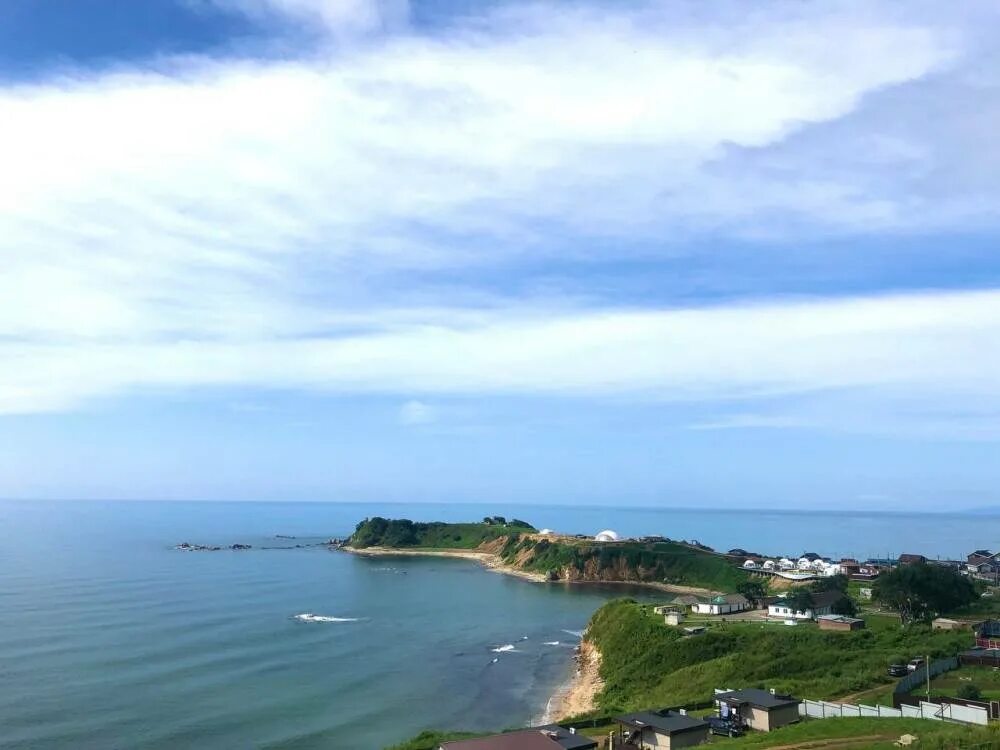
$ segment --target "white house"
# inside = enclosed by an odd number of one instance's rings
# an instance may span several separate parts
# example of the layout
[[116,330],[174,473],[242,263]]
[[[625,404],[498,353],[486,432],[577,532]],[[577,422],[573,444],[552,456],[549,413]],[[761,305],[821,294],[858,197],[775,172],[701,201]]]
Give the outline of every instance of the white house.
[[789,605],[787,595],[780,597],[768,606],[768,616],[781,619],[812,620],[821,615],[833,614],[832,607],[845,596],[841,591],[826,591],[813,594],[813,606],[803,611],[795,609]]
[[727,594],[714,597],[708,601],[704,602],[699,602],[693,605],[693,611],[698,614],[721,615],[730,614],[744,611],[750,608],[750,604],[746,597],[741,594]]

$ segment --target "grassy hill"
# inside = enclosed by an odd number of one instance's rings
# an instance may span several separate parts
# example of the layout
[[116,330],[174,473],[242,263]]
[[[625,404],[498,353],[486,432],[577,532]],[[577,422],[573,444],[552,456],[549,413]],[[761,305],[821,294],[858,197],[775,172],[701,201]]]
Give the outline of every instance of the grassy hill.
[[587,540],[559,540],[511,535],[500,552],[505,562],[529,570],[550,574],[555,579],[590,581],[625,581],[666,583],[701,587],[732,592],[747,575],[721,556],[683,544],[670,541],[598,543]]
[[508,520],[496,516],[489,522],[470,523],[416,522],[406,519],[389,519],[374,517],[361,521],[347,543],[350,547],[361,549],[372,547],[441,549],[474,549],[488,542],[517,533],[531,533],[537,530],[529,524],[517,519]]
[[628,710],[701,701],[712,694],[713,688],[765,687],[813,699],[830,699],[890,682],[884,673],[888,664],[906,660],[916,655],[949,656],[971,644],[970,633],[931,630],[927,625],[883,627],[847,633],[822,631],[806,626],[791,628],[735,623],[713,628],[699,637],[684,638],[678,629],[665,626],[648,608],[629,600],[617,600],[602,607],[593,616],[587,636],[603,654],[601,672],[606,687],[597,698],[602,710]]

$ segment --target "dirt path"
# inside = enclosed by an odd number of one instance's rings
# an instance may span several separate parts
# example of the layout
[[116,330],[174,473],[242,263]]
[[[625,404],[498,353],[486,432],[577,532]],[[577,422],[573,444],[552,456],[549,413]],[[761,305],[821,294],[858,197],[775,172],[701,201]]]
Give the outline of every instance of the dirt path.
[[842,748],[852,748],[876,741],[892,741],[898,737],[894,734],[888,735],[868,735],[855,737],[820,739],[816,739],[797,743],[771,747],[767,750],[838,750]]

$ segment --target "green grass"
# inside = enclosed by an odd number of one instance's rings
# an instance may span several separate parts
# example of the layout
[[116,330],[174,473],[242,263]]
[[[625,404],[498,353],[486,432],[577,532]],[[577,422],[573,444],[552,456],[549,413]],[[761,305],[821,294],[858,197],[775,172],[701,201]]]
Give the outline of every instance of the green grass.
[[[973,684],[981,690],[983,700],[1000,700],[1000,671],[994,671],[992,667],[978,666],[964,666],[959,669],[931,678],[931,696],[939,696],[956,697],[957,691],[962,685]],[[921,694],[922,690],[918,688],[914,693]]]
[[534,532],[534,528],[527,524],[446,523],[441,522],[419,523],[404,519],[387,519],[375,517],[360,522],[347,544],[358,549],[377,546],[411,549],[474,549],[485,542],[525,532]]
[[968,727],[930,720],[920,719],[837,718],[820,720],[808,720],[767,733],[751,733],[744,737],[731,739],[726,738],[718,739],[712,746],[736,750],[757,750],[809,742],[810,746],[820,748],[825,745],[812,745],[813,741],[830,740],[826,747],[835,748],[839,746],[837,740],[877,735],[883,739],[847,746],[855,748],[876,748],[881,750],[895,747],[893,741],[903,734],[912,734],[919,738],[918,747],[922,750],[959,747],[1000,740],[1000,733],[993,727]]
[[552,574],[557,577],[573,580],[607,580],[664,583],[702,587],[714,590],[733,591],[747,576],[723,557],[675,542],[659,542],[653,543],[631,542],[604,544],[587,541],[571,542],[522,538],[508,542],[502,553],[507,562],[522,558],[525,569]]
[[894,682],[885,675],[888,664],[917,655],[950,656],[971,644],[971,633],[933,630],[923,625],[890,628],[881,623],[873,629],[846,633],[799,627],[778,628],[748,623],[723,623],[694,638],[682,638],[682,632],[648,616],[640,605],[629,600],[619,600],[603,606],[592,618],[588,636],[602,652],[602,676],[606,685],[597,700],[603,711],[631,710],[704,701],[715,688],[763,687],[777,689],[803,698],[830,699],[883,685],[889,689]]

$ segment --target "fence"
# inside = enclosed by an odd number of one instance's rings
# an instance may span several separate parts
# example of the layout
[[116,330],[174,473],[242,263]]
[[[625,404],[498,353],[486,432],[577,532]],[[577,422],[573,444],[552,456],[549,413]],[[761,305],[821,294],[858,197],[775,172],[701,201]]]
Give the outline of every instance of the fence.
[[987,725],[989,718],[989,711],[984,707],[947,703],[935,703],[919,700],[916,705],[903,704],[898,708],[836,703],[821,701],[804,700],[799,707],[800,716],[820,719],[848,717],[899,718],[919,718],[937,720],[946,720],[970,724]]
[[895,696],[908,694],[917,688],[927,683],[928,671],[932,678],[940,674],[959,668],[959,657],[950,657],[933,661],[927,666],[922,666],[905,677],[900,679],[894,688],[894,706],[896,702]]

